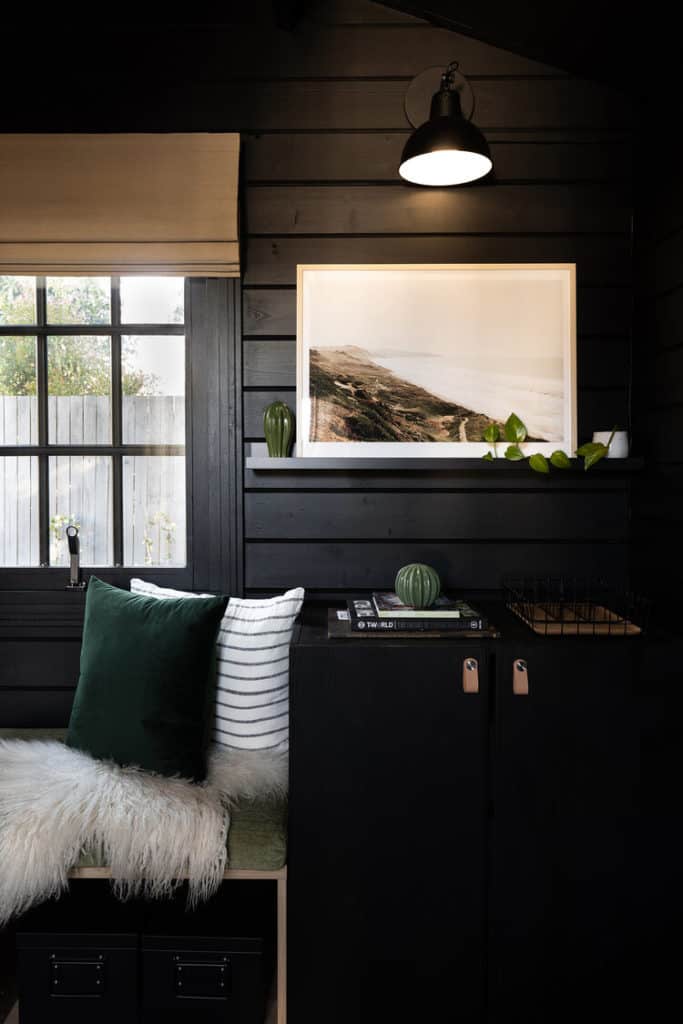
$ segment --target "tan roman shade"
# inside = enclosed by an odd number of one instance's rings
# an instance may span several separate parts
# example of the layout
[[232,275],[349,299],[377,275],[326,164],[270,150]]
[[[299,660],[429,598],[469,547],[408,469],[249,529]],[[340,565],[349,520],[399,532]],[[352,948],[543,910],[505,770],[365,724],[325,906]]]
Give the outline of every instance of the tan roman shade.
[[201,134],[0,134],[0,274],[175,274],[187,276],[239,277],[238,207],[239,134]]

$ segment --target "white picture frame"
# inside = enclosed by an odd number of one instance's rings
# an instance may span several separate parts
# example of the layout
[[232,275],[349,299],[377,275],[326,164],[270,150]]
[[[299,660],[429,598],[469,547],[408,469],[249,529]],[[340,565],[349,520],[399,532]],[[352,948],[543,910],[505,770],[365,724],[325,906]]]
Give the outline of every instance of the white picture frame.
[[559,448],[573,456],[577,442],[576,387],[576,265],[571,263],[516,263],[512,264],[306,264],[297,266],[297,455],[305,457],[481,458],[491,447],[480,439],[485,424],[504,421],[513,411],[526,423],[530,438],[524,450],[549,455]]

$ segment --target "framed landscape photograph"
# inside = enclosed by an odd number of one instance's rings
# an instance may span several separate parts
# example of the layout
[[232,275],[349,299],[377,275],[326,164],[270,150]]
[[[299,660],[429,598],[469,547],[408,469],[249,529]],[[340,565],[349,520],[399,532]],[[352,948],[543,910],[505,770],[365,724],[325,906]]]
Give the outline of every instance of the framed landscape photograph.
[[550,454],[559,447],[572,454],[576,447],[576,297],[574,264],[398,264],[394,265],[300,265],[297,269],[297,389],[298,455],[322,457],[482,457],[490,448],[481,438],[492,421],[502,425],[512,411],[527,425],[530,451]]

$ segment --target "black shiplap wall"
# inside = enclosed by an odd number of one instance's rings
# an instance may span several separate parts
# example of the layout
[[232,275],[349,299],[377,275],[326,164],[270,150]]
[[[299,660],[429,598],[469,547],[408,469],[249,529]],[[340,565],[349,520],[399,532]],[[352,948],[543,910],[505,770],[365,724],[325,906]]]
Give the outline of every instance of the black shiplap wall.
[[[0,129],[8,131],[242,131],[244,142],[243,385],[240,421],[246,449],[262,441],[262,408],[276,395],[295,403],[295,269],[298,262],[576,261],[578,270],[579,437],[628,420],[631,298],[630,104],[608,89],[362,0],[317,0],[293,33],[275,30],[270,2],[254,0],[238,14],[228,4],[225,25],[112,26],[98,36],[96,55],[84,80],[79,40],[39,34],[35,68],[59,70],[50,76],[49,95],[20,90],[0,116]],[[228,521],[246,591],[256,594],[299,583],[320,594],[390,584],[397,565],[415,558],[435,563],[451,586],[489,589],[508,571],[623,574],[627,570],[628,490],[614,474],[594,475],[588,488],[577,478],[488,477],[432,471],[424,473],[244,474],[244,535]],[[404,94],[415,73],[457,57],[477,96],[476,120],[491,141],[496,164],[496,180],[456,190],[422,190],[404,185],[395,174],[398,157],[410,129],[403,112]]]
[[[680,848],[677,816],[670,811],[678,804],[683,712],[681,666],[683,659],[683,632],[681,628],[681,581],[683,577],[683,546],[680,539],[683,522],[683,435],[683,161],[675,152],[665,166],[644,151],[637,175],[635,248],[637,284],[637,312],[634,342],[633,441],[637,451],[645,456],[645,470],[634,483],[632,509],[632,576],[635,587],[652,597],[653,613],[646,657],[642,661],[639,710],[640,730],[640,792],[648,795],[639,820],[644,864],[657,851],[647,903],[660,916],[643,930],[654,937],[659,978],[665,979],[676,974],[671,958],[669,937],[678,926],[679,906],[671,897],[680,882]],[[668,110],[665,98],[659,112],[659,138],[677,114],[677,92],[671,91]]]
[[[295,405],[295,264],[310,262],[435,262],[576,261],[578,282],[579,438],[628,420],[631,329],[632,325],[630,153],[626,104],[609,90],[372,4],[355,1],[319,4],[295,32],[266,45],[268,83],[258,82],[240,121],[245,132],[246,236],[243,311],[244,434],[246,450],[260,450],[262,408],[276,396]],[[588,491],[571,479],[505,481],[442,473],[246,473],[244,503],[244,578],[247,591],[257,593],[300,583],[322,594],[390,584],[397,566],[414,558],[435,564],[452,587],[495,588],[504,572],[566,572],[623,576],[627,567],[628,494],[625,486],[603,477]],[[426,66],[458,58],[477,95],[476,119],[493,145],[496,181],[457,190],[421,190],[402,185],[395,171],[408,129],[402,102],[410,79]]]
[[634,490],[633,522],[633,559],[636,582],[655,597],[658,615],[673,625],[680,637],[680,587],[683,576],[683,548],[680,541],[683,512],[683,296],[683,167],[679,159],[666,178],[654,180],[656,168],[643,167],[643,186],[637,210],[636,252],[640,286],[635,353],[634,424],[635,441],[646,456],[646,472]]

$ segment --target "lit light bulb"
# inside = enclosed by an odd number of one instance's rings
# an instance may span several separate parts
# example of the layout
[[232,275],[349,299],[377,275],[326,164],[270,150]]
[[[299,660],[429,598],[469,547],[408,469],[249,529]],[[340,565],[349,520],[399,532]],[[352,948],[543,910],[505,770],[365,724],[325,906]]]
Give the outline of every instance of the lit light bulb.
[[487,174],[493,167],[490,157],[479,153],[454,149],[429,152],[414,156],[401,163],[399,170],[400,176],[411,183],[430,186],[446,186],[462,184],[476,180]]

